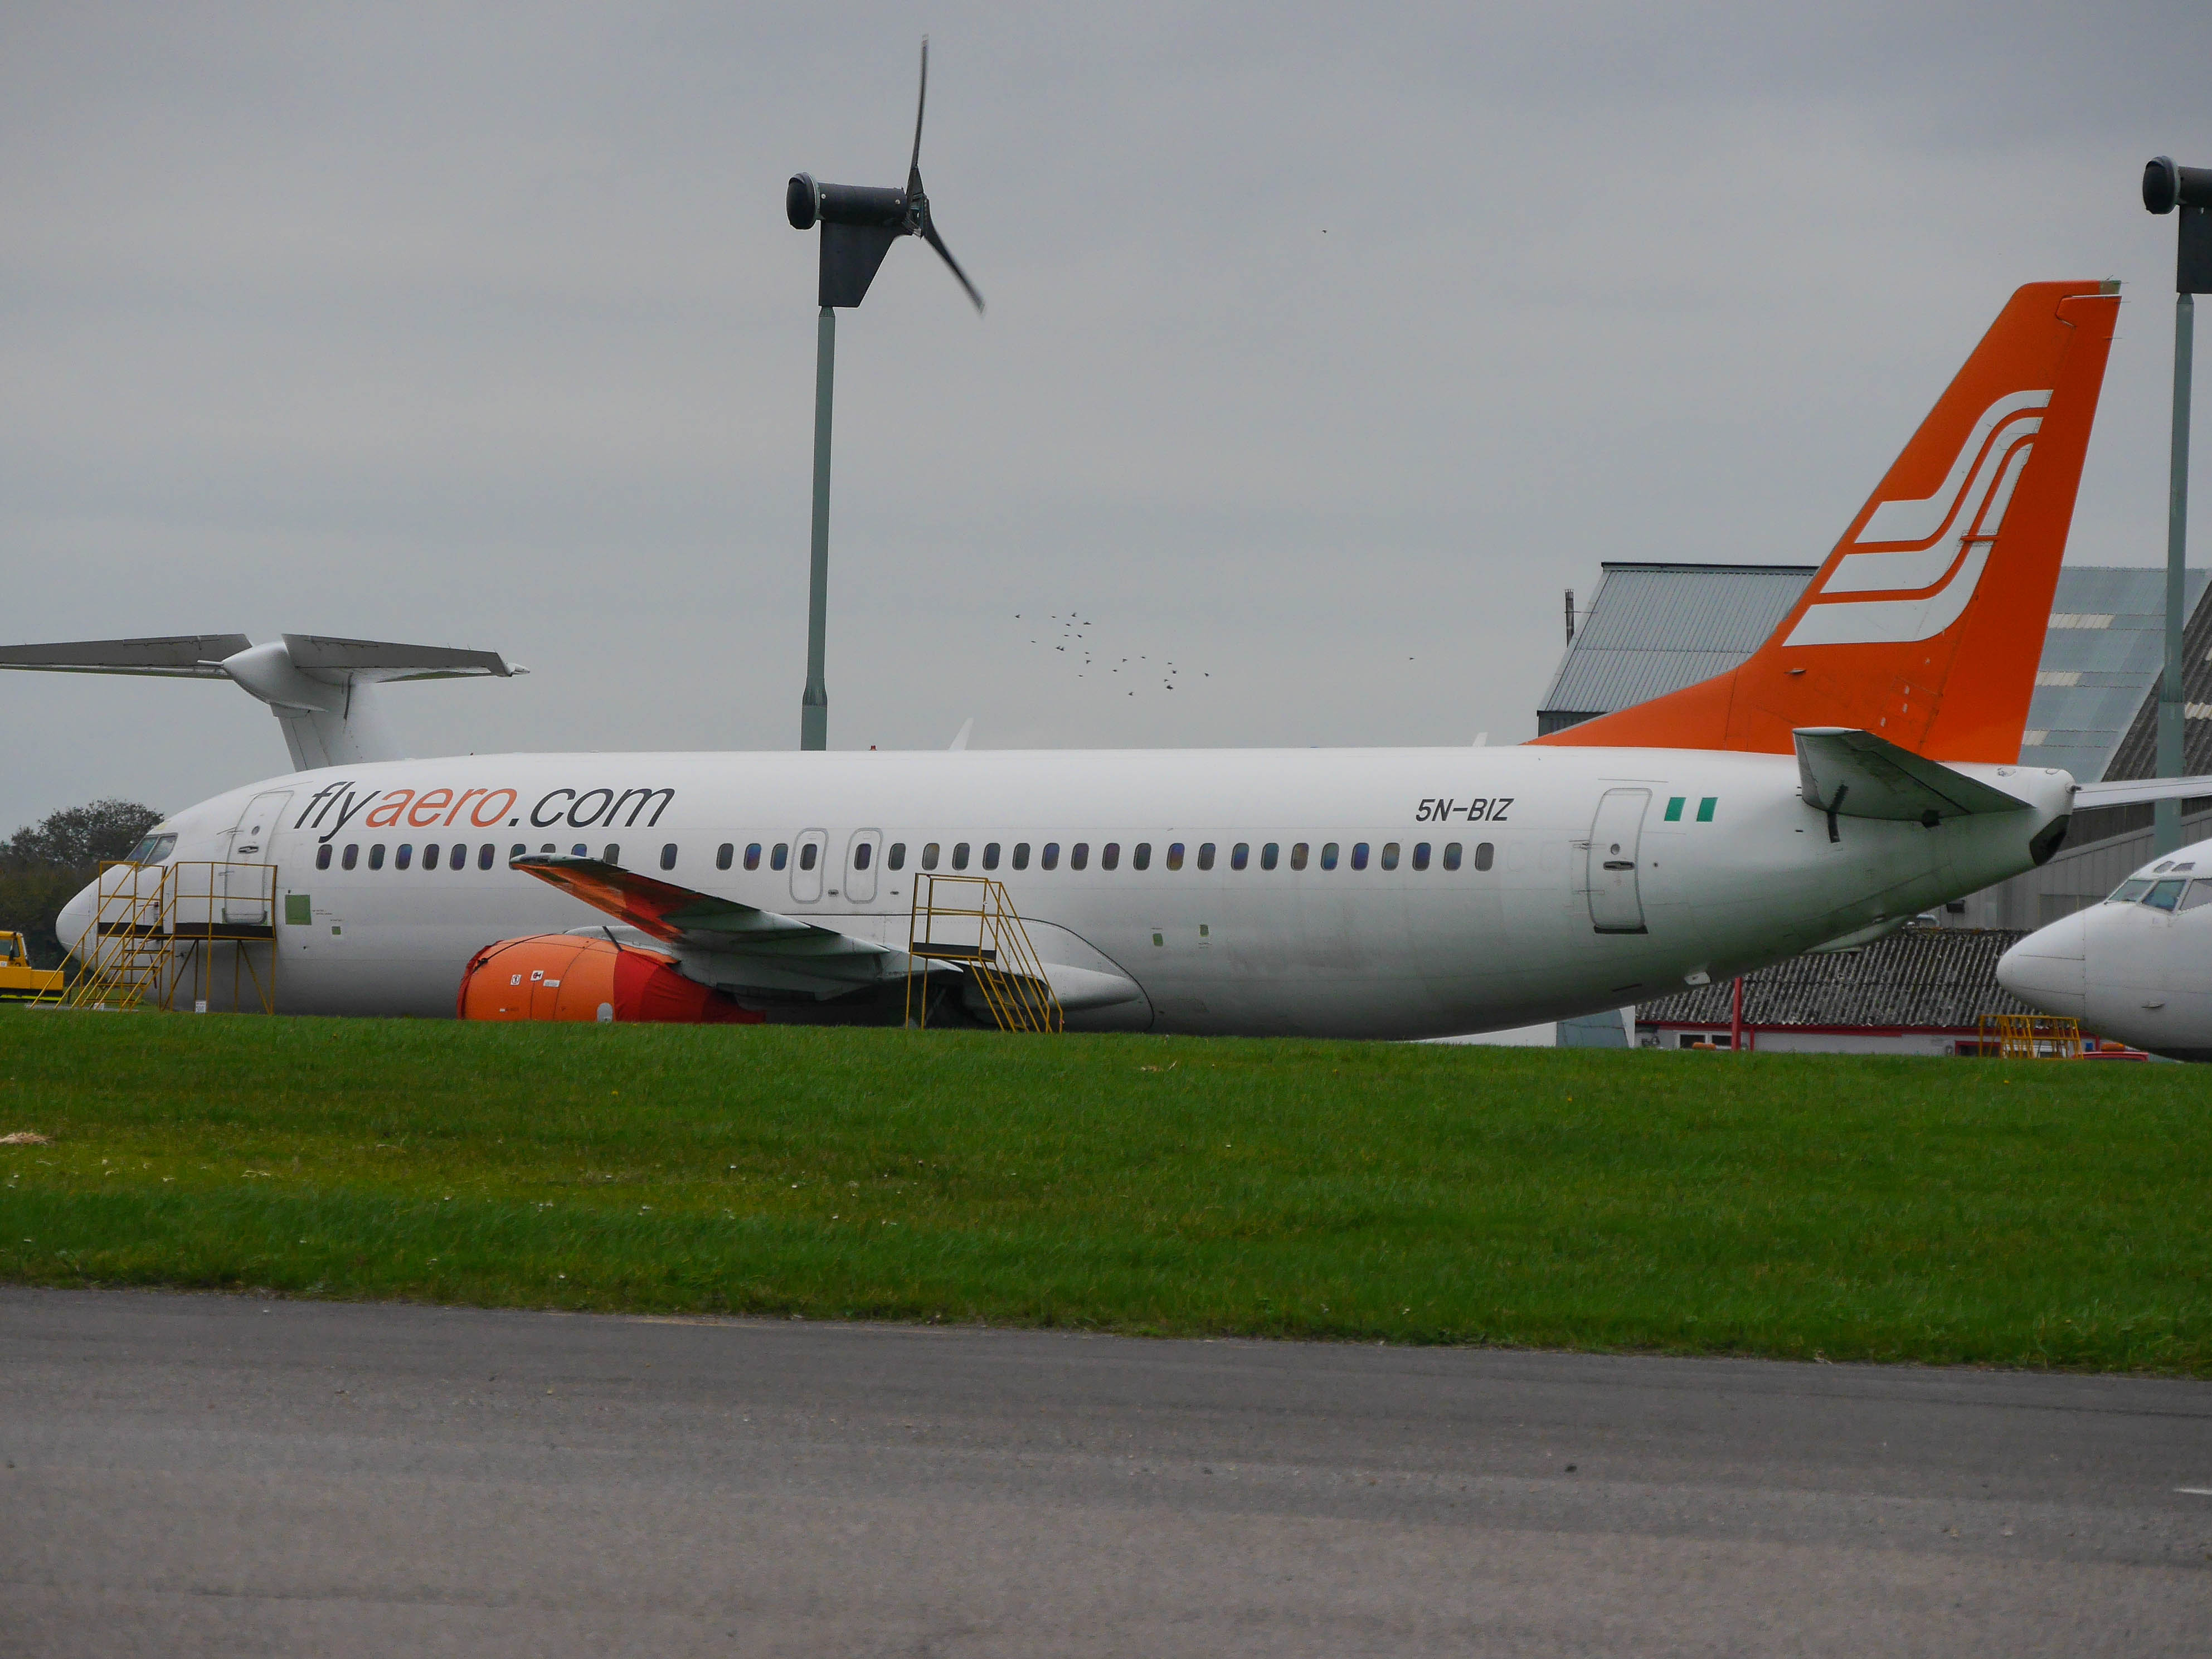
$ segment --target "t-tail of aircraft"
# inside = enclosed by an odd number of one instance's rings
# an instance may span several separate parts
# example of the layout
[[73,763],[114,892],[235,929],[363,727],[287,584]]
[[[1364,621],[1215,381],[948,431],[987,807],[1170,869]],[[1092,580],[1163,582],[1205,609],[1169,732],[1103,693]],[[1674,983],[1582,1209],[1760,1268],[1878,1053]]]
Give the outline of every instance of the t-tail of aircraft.
[[486,676],[507,677],[529,672],[493,652],[290,634],[258,646],[240,634],[28,644],[0,647],[0,669],[230,680],[270,707],[281,725],[294,766],[299,770],[404,758],[372,688],[384,682]]
[[1913,754],[1944,761],[2015,763],[2119,303],[2117,283],[2056,282],[2020,288],[1832,550],[1803,596],[1758,652],[1729,673],[1534,741],[1539,744],[1790,752],[1800,728],[1860,729]]

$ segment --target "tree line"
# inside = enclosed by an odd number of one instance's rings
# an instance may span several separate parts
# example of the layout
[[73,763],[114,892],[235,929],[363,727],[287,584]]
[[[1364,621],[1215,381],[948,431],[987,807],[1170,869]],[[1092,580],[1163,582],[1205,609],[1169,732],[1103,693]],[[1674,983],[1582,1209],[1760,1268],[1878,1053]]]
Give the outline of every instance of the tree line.
[[96,873],[101,860],[124,858],[162,816],[155,810],[137,802],[108,799],[53,812],[36,824],[21,827],[0,846],[0,931],[20,931],[27,935],[33,962],[42,967],[59,966],[71,941],[60,939],[55,927],[61,909]]

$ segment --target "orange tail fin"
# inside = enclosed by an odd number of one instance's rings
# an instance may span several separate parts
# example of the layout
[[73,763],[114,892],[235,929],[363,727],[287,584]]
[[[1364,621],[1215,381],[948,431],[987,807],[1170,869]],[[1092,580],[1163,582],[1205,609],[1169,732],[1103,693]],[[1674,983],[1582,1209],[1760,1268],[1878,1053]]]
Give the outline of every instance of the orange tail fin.
[[1791,751],[1794,727],[1862,727],[1931,759],[2010,763],[2016,760],[2119,302],[2115,284],[2048,282],[2020,288],[1854,520],[1796,605],[1756,653],[1728,674],[1534,741],[1543,744]]

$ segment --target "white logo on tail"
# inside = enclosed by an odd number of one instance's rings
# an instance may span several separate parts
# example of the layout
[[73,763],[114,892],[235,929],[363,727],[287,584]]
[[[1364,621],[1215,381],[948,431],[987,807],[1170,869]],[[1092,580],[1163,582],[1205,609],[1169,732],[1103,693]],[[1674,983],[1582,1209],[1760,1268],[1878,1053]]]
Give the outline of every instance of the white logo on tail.
[[[1878,505],[1820,588],[1823,599],[1808,607],[1784,642],[1785,646],[1907,642],[1933,637],[1957,622],[1973,596],[2051,394],[2044,390],[2017,392],[1995,401],[1974,422],[1942,485],[1926,499],[1884,501]],[[1862,593],[1911,594],[1906,598],[1843,599]]]

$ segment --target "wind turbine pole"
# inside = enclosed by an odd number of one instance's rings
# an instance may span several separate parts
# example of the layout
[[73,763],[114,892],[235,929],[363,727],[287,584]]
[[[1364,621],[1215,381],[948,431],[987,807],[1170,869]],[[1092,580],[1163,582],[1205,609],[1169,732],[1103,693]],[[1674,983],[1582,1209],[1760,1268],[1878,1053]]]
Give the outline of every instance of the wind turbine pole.
[[800,747],[803,751],[826,750],[828,702],[825,673],[830,491],[836,327],[834,307],[824,303],[819,312],[814,447],[812,514],[806,684],[802,696]]

